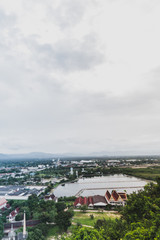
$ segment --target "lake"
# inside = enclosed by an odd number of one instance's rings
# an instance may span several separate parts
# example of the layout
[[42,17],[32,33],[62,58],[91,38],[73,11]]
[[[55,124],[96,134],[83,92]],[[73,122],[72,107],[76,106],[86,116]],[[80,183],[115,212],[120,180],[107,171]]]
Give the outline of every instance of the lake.
[[114,189],[120,192],[121,191],[125,191],[129,194],[135,191],[137,192],[138,190],[143,189],[143,187],[149,182],[146,180],[142,180],[138,178],[124,175],[120,174],[116,174],[114,175],[104,176],[100,177],[84,178],[80,178],[77,182],[73,183],[66,183],[64,186],[60,185],[54,190],[54,194],[56,197],[71,196],[87,196],[100,195],[104,195],[107,189],[110,191]]

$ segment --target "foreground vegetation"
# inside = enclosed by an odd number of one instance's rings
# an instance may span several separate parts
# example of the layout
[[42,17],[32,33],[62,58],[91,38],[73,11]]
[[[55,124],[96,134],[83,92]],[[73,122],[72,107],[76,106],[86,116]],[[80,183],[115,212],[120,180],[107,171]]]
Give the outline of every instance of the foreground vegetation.
[[[52,235],[52,233],[58,230],[61,233],[67,231],[68,228],[71,224],[71,218],[73,217],[73,213],[72,209],[66,210],[66,205],[64,202],[60,202],[56,203],[53,201],[44,201],[43,199],[39,199],[36,195],[31,195],[27,201],[15,201],[11,200],[9,203],[11,204],[11,209],[6,211],[7,212],[4,212],[0,220],[0,239],[2,238],[3,234],[3,224],[6,220],[6,217],[11,210],[16,208],[17,207],[21,208],[19,213],[16,217],[16,220],[19,221],[23,219],[23,214],[25,210],[26,214],[26,219],[39,220],[39,224],[34,227],[31,227],[27,228],[28,233],[28,237],[27,240],[45,240],[47,236]],[[22,232],[22,229],[17,230]],[[56,225],[56,230],[55,228]]]
[[128,202],[121,212],[121,219],[98,219],[93,228],[89,228],[78,226],[73,231],[71,236],[63,237],[61,239],[72,240],[81,240],[85,239],[90,240],[90,239],[109,240],[160,240],[160,194],[159,196],[160,190],[160,179],[158,179],[157,184],[151,183],[146,186],[145,189],[140,191],[141,192],[131,194],[128,198]]

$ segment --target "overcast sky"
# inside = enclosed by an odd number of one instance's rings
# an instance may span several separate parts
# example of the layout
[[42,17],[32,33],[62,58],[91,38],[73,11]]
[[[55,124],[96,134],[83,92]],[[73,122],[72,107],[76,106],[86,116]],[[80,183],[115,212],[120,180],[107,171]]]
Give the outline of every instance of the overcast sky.
[[114,152],[123,151],[140,153],[160,153],[160,13],[160,1],[156,0],[45,0],[0,0],[0,153],[20,153],[40,151],[54,153],[75,153]]

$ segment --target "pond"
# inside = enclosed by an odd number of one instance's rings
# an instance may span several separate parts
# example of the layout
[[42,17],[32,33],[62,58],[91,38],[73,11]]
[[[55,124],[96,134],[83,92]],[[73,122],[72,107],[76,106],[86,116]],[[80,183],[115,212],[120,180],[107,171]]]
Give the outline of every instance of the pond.
[[148,182],[147,180],[141,180],[141,179],[120,174],[117,174],[113,175],[99,177],[85,178],[80,178],[77,182],[73,183],[66,183],[64,186],[60,185],[54,190],[54,194],[56,197],[71,196],[87,196],[100,195],[104,195],[107,189],[110,191],[114,190],[113,189],[118,191],[118,192],[122,191],[126,191],[129,194],[135,191],[136,192],[144,187]]

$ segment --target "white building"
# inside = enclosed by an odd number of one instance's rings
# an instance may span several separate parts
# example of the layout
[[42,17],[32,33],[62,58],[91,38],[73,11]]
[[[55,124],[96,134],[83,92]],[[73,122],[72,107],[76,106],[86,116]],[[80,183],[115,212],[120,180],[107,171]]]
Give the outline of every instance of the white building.
[[70,170],[70,174],[73,175],[73,168],[71,166]]
[[78,179],[78,171],[76,171],[76,176]]

